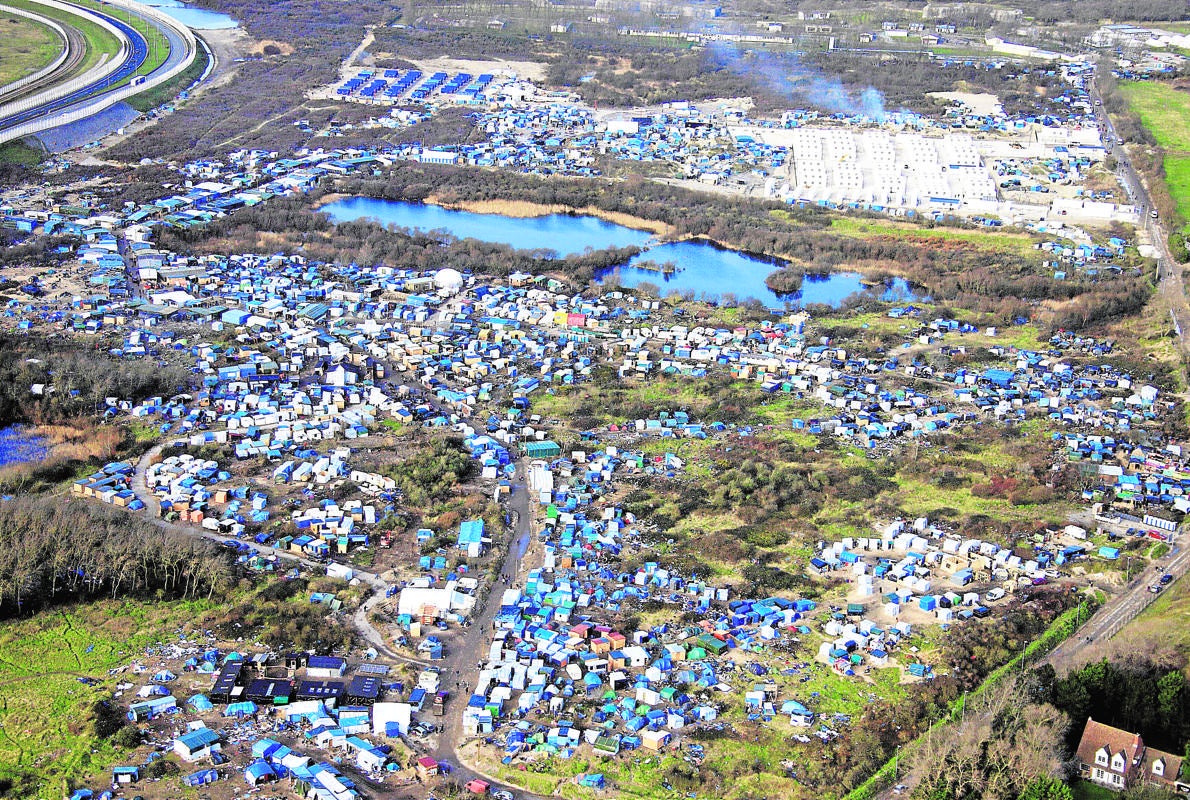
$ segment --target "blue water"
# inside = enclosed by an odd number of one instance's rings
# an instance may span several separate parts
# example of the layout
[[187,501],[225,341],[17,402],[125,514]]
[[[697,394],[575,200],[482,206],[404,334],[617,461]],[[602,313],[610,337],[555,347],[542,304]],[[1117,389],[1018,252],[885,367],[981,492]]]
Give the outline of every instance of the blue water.
[[141,0],[144,4],[158,8],[164,13],[189,27],[201,30],[227,29],[237,27],[239,22],[225,14],[187,6],[178,0]]
[[[839,272],[826,275],[806,274],[799,292],[779,296],[765,285],[766,276],[781,266],[779,262],[730,251],[705,242],[693,241],[650,246],[652,235],[592,217],[559,214],[532,218],[518,218],[445,209],[432,205],[358,197],[336,201],[320,208],[336,223],[368,218],[384,223],[425,232],[441,230],[461,239],[469,238],[507,244],[519,249],[547,249],[562,257],[587,250],[634,245],[647,249],[624,265],[596,274],[596,282],[601,283],[611,274],[618,274],[620,285],[632,288],[645,281],[659,286],[662,297],[672,292],[692,292],[696,299],[723,299],[730,294],[739,302],[753,297],[771,308],[783,308],[787,302],[796,307],[814,303],[838,307],[845,298],[866,288],[859,273]],[[881,298],[888,300],[912,300],[918,298],[904,280],[896,277],[885,284]],[[660,264],[673,261],[681,270],[669,275],[633,267],[646,259]]]
[[[796,306],[811,304],[826,304],[836,308],[847,297],[866,288],[859,273],[839,272],[827,274],[805,274],[800,291],[786,295],[778,295],[765,285],[765,277],[780,267],[780,263],[723,249],[704,242],[682,242],[656,246],[633,258],[624,266],[599,273],[595,279],[601,283],[610,273],[618,272],[620,284],[626,287],[634,287],[645,281],[659,287],[662,296],[675,292],[693,292],[695,298],[721,299],[732,294],[739,302],[753,297],[771,308],[783,308],[786,302]],[[885,285],[882,300],[914,299],[915,295],[903,279],[895,278]],[[634,264],[645,260],[661,264],[672,262],[680,268],[680,272],[669,274],[634,268]]]
[[336,223],[366,218],[374,219],[386,225],[391,224],[424,232],[443,230],[460,239],[470,238],[488,242],[501,243],[523,250],[547,249],[563,257],[584,252],[588,247],[597,250],[613,247],[635,246],[642,247],[650,240],[651,234],[604,221],[594,217],[559,214],[528,218],[514,218],[496,214],[483,214],[442,208],[434,205],[382,200],[361,197],[336,201],[320,208]]
[[41,460],[47,455],[49,450],[47,442],[42,438],[31,434],[24,426],[14,425],[0,429],[0,467]]

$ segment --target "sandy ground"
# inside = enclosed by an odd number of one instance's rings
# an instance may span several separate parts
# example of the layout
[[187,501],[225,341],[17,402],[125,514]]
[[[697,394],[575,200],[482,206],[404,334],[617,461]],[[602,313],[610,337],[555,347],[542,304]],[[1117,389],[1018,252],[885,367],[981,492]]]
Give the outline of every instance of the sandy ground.
[[229,81],[237,68],[234,60],[259,49],[264,43],[255,43],[242,28],[206,30],[200,32],[201,37],[206,41],[215,54],[216,68],[206,83],[198,88],[199,93],[213,86],[222,85]]
[[929,93],[928,96],[954,102],[959,102],[965,105],[978,115],[991,115],[1002,112],[1002,107],[997,96],[989,93],[980,93],[956,92],[937,92]]
[[489,60],[472,60],[444,58],[428,59],[430,60],[409,60],[424,72],[440,71],[453,73],[464,72],[476,75],[487,73],[495,74],[508,71],[514,72],[520,77],[540,82],[545,80],[548,68],[547,64],[525,61],[513,61],[497,59]]

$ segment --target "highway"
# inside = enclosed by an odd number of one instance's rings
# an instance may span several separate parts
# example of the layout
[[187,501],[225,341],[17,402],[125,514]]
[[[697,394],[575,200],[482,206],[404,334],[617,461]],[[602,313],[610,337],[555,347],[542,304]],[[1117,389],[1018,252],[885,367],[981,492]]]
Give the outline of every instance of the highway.
[[1170,306],[1170,312],[1184,353],[1190,356],[1190,347],[1187,340],[1187,332],[1190,328],[1190,303],[1187,299],[1181,272],[1169,251],[1167,235],[1160,220],[1153,217],[1154,206],[1144,182],[1131,163],[1125,147],[1119,140],[1109,115],[1102,104],[1102,96],[1094,81],[1088,89],[1095,103],[1095,115],[1107,141],[1111,143],[1113,156],[1117,161],[1116,175],[1132,204],[1139,207],[1142,227],[1158,254],[1158,293]]
[[[107,10],[101,11],[85,8],[86,13],[97,18],[97,24],[109,25],[124,42],[120,62],[114,70],[111,62],[92,70],[96,80],[88,81],[86,75],[76,77],[66,87],[59,81],[49,88],[43,86],[41,91],[49,96],[42,102],[29,108],[22,108],[0,119],[0,142],[18,138],[89,117],[132,95],[166,81],[183,70],[194,59],[197,48],[197,39],[189,29],[156,10],[145,6],[126,6],[116,2],[106,2]],[[136,75],[143,70],[150,55],[150,44],[143,35],[121,17],[131,20],[134,15],[152,26],[154,44],[160,36],[169,48],[165,60],[148,74]],[[53,97],[55,87],[66,94]],[[128,79],[135,76],[136,86],[129,85]],[[31,103],[38,100],[26,96]]]
[[117,70],[69,94],[30,109],[12,114],[0,120],[0,131],[15,127],[36,118],[57,112],[125,80],[136,72],[144,63],[148,55],[148,44],[144,36],[131,26],[110,15],[96,11],[95,14],[103,18],[116,27],[129,43],[125,57]]

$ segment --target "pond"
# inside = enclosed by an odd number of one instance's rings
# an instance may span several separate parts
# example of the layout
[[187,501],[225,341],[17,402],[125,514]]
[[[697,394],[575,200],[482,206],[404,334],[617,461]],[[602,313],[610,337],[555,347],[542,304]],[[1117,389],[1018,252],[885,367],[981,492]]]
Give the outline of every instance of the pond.
[[[780,296],[765,285],[766,276],[782,266],[780,262],[731,251],[703,241],[657,244],[651,234],[588,216],[558,214],[527,218],[444,209],[434,205],[356,197],[333,202],[320,208],[336,223],[368,218],[384,223],[425,232],[442,230],[460,239],[468,238],[506,244],[519,249],[548,249],[563,257],[592,249],[633,246],[646,249],[625,264],[596,274],[596,283],[602,283],[614,275],[623,287],[634,287],[645,281],[657,285],[662,296],[674,292],[692,292],[695,298],[718,299],[730,294],[740,301],[753,297],[773,309],[783,308],[787,302],[795,306],[819,303],[836,307],[847,297],[866,288],[860,273],[840,272],[822,275],[806,274],[800,291]],[[912,301],[918,297],[903,279],[893,278],[883,284],[882,299]],[[669,274],[638,266],[647,261],[658,265],[673,262],[678,271]]]
[[424,232],[443,230],[460,239],[470,238],[490,242],[506,244],[518,249],[549,249],[563,257],[584,252],[587,248],[598,249],[631,246],[643,247],[651,240],[652,234],[603,221],[595,217],[561,214],[523,218],[446,209],[435,205],[357,197],[336,201],[320,208],[336,223],[371,218],[387,225],[391,224]]
[[[740,301],[753,297],[771,308],[782,308],[786,302],[799,306],[822,303],[837,308],[845,298],[866,288],[861,275],[853,272],[838,272],[826,274],[806,273],[799,291],[781,296],[765,285],[765,278],[782,263],[720,248],[711,243],[691,241],[658,245],[631,259],[626,265],[601,272],[595,278],[601,283],[614,273],[622,286],[631,287],[647,282],[657,286],[662,296],[675,292],[692,292],[695,298],[718,299],[730,294]],[[882,300],[913,300],[916,296],[904,279],[894,278],[884,284]],[[645,261],[661,264],[672,262],[680,270],[675,273],[665,273],[652,269],[642,269],[634,266]]]
[[49,446],[44,438],[34,435],[25,426],[17,425],[0,428],[0,467],[5,467],[16,464],[42,460],[49,453]]
[[202,30],[228,29],[238,27],[238,22],[228,15],[203,9],[190,7],[179,0],[140,0],[146,5],[158,8],[164,13],[191,28]]

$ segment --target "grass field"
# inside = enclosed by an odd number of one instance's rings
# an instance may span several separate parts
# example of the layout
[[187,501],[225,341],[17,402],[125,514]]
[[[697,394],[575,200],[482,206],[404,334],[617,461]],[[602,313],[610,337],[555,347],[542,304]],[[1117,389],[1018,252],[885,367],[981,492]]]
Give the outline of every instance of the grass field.
[[120,52],[120,43],[116,37],[98,25],[74,14],[50,7],[28,2],[24,0],[6,0],[6,5],[31,11],[76,29],[84,36],[87,44],[87,55],[73,74],[78,75],[97,65],[105,54],[109,59],[114,57]]
[[[907,223],[865,219],[841,215],[831,220],[830,231],[841,236],[860,239],[892,238],[897,239],[928,240],[963,243],[989,252],[1012,253],[1024,256],[1035,255],[1034,246],[1036,239],[1028,234],[1010,231],[994,232],[943,227],[928,227]],[[792,219],[788,213],[779,210],[772,212],[774,217],[788,221]]]
[[1074,800],[1110,800],[1118,796],[1117,793],[1086,780],[1075,780],[1071,782],[1071,787]]
[[[67,782],[104,770],[122,755],[111,743],[94,738],[90,719],[92,703],[108,695],[116,680],[108,675],[108,669],[127,663],[153,643],[177,639],[174,632],[212,606],[208,603],[146,603],[117,601],[70,607],[40,614],[28,620],[7,623],[0,631],[0,781],[11,771],[36,770],[41,785],[37,797],[57,799],[68,794]],[[89,687],[77,681],[80,676],[101,680],[101,687]]]
[[36,72],[50,63],[62,50],[62,43],[57,33],[42,23],[20,17],[0,14],[0,87]]
[[0,163],[22,164],[28,166],[35,166],[45,160],[46,155],[39,150],[24,144],[18,140],[0,144]]
[[1185,219],[1190,219],[1190,92],[1180,91],[1165,83],[1152,81],[1122,83],[1120,89],[1130,106],[1166,153],[1165,161],[1166,183],[1180,215]]

